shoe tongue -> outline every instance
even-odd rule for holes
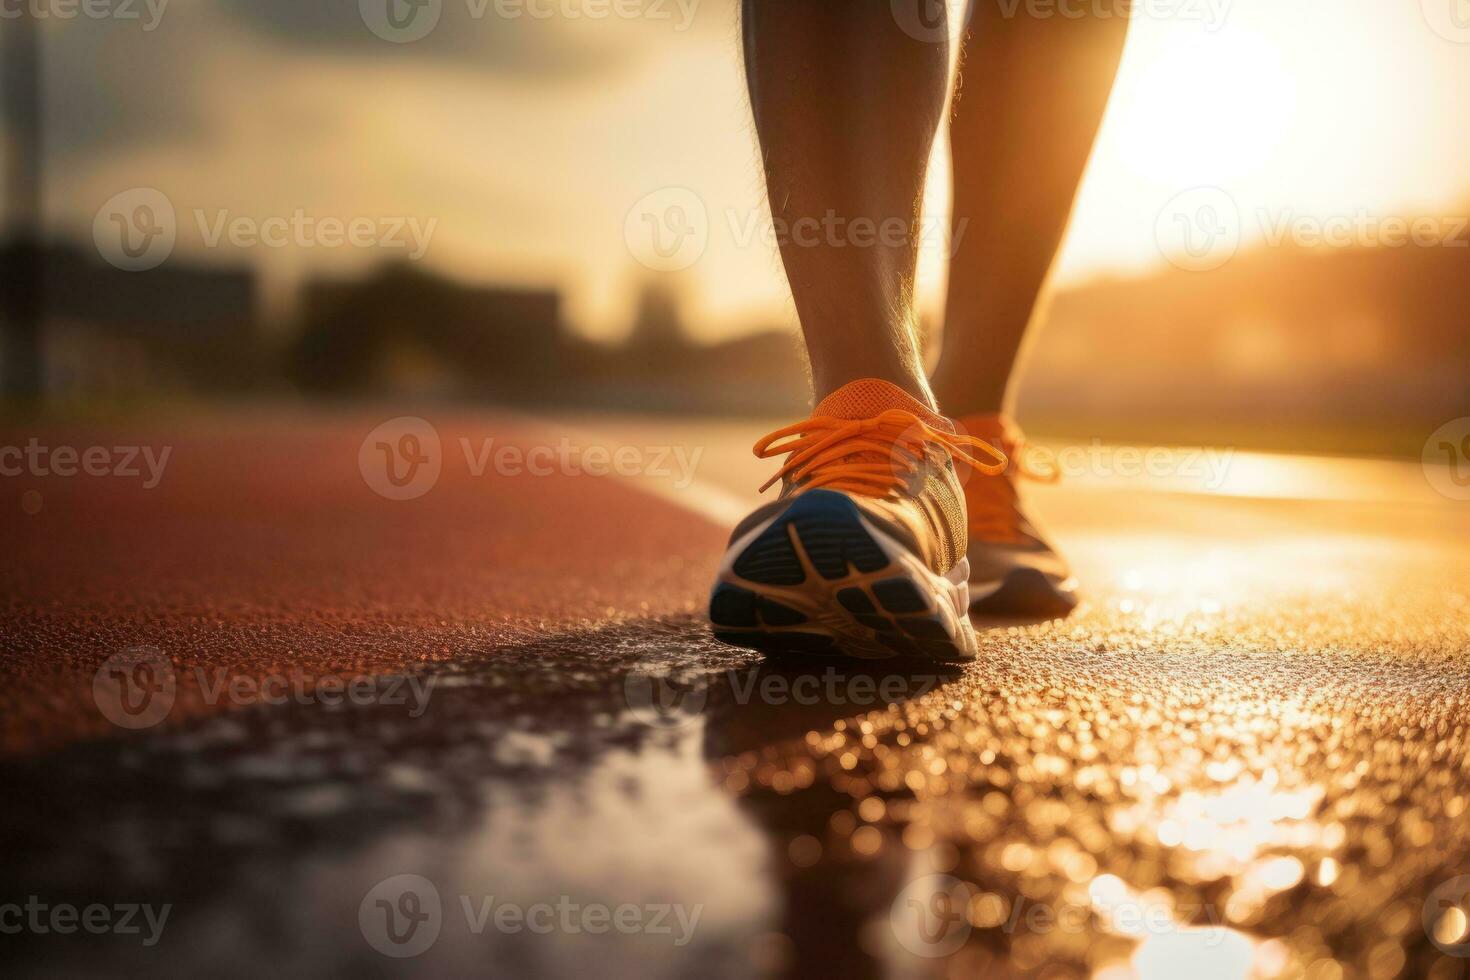
[[[849,383],[832,392],[815,407],[812,415],[852,420],[873,418],[888,410],[897,409],[909,412],[936,428],[946,431],[955,431],[952,423],[894,384],[880,379],[861,379]]]

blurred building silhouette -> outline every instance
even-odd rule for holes
[[[44,328],[41,340],[44,390],[53,402],[180,393],[206,395],[257,388],[270,367],[258,335],[255,274],[249,269],[221,269],[172,262],[145,272],[126,272],[103,262],[93,251],[67,245],[42,247],[37,263]],[[9,262],[16,245],[0,246],[0,262]]]
[[[570,407],[643,411],[763,412],[799,409],[806,395],[799,352],[790,333],[771,330],[713,346],[689,341],[677,294],[655,280],[643,284],[628,341],[616,347],[579,338],[562,323],[560,295],[554,291],[467,286],[406,265],[384,266],[364,281],[313,283],[305,289],[302,321],[290,368],[293,379],[305,392],[332,395],[432,394]]]
[[[51,395],[75,399],[121,394],[194,394],[295,389],[304,396],[355,397],[418,395],[589,409],[796,416],[807,403],[800,340],[789,326],[756,331],[716,345],[694,341],[673,281],[654,277],[642,283],[627,340],[615,345],[585,339],[567,326],[557,290],[468,285],[404,264],[382,266],[361,280],[313,280],[303,289],[294,323],[260,324],[255,276],[249,270],[197,267],[176,258],[149,272],[123,272],[104,263],[89,249],[58,246],[43,250],[46,374]],[[1020,400],[1022,419],[1038,431],[1072,436],[1341,450],[1415,452],[1425,434],[1449,419],[1470,414],[1470,263],[1464,250],[1441,247],[1318,250],[1260,247],[1208,273],[1169,270],[1143,278],[1094,282],[1056,295],[1026,361]]]
[[[565,355],[560,296],[556,291],[492,288],[464,285],[403,264],[384,266],[362,281],[316,281],[305,287],[298,338],[287,370],[303,391],[337,396],[424,393],[518,400],[556,398]]]
[[[1297,248],[1256,249],[1207,274],[1174,269],[1146,279],[1097,282],[1056,296],[1027,365],[1020,411],[1051,429],[1133,438],[1150,431],[1178,439],[1193,428],[1216,440],[1286,445],[1301,441],[1340,448],[1407,449],[1444,421],[1470,413],[1470,256],[1463,248],[1403,248],[1316,250]]]
[[[757,414],[789,414],[801,411],[806,401],[804,362],[797,340],[790,331],[774,328],[756,331],[729,341],[712,344],[692,342],[683,318],[679,294],[659,279],[650,279],[641,283],[633,322],[627,341],[619,347],[582,345],[574,370],[584,406],[630,410]]]

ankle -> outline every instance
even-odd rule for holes
[[[979,372],[956,376],[956,372],[945,369],[942,363],[929,380],[941,411],[952,418],[984,416],[1004,416],[1009,414],[1006,394],[1007,378],[996,379],[986,378]]]
[[[895,370],[879,366],[868,370],[844,371],[822,371],[812,365],[813,403],[820,404],[826,397],[851,382],[870,378],[885,381],[897,387],[933,411],[939,411],[935,396],[926,378],[918,371]]]

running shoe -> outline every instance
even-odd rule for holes
[[[1040,471],[1027,468],[1025,440],[1019,428],[1003,414],[964,416],[956,419],[957,429],[998,447],[1009,461],[1001,473],[961,470],[968,517],[968,545],[970,610],[977,615],[1004,617],[1063,617],[1077,605],[1076,582],[1067,563],[1041,527],[1023,508],[1016,487],[1021,476],[1051,482],[1058,478],[1055,471]]]
[[[974,659],[976,635],[969,621],[965,506],[955,460],[978,473],[1001,473],[1006,462],[1002,453],[982,440],[957,433],[952,423],[896,386],[882,380],[866,379],[847,384],[821,401],[810,418],[767,435],[753,449],[758,458],[787,457],[762,492],[780,480],[780,497],[753,512],[735,528],[711,595],[710,617],[717,640],[774,653],[842,654],[871,660],[906,655],[948,661]]]

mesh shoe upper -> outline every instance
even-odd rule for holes
[[[736,530],[735,536],[778,512],[784,503],[806,490],[822,487],[847,493],[862,511],[903,542],[935,572],[945,574],[965,555],[967,539],[965,508],[954,459],[981,473],[1001,473],[1006,458],[985,440],[955,432],[954,424],[893,384],[875,379],[864,379],[847,384],[822,400],[809,419],[770,434],[757,443],[755,453],[763,458],[785,454],[788,458],[771,482],[782,480],[781,500],[755,512]]]

